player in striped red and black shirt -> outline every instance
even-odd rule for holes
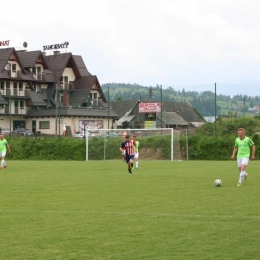
[[[135,141],[131,140],[129,135],[126,135],[126,141],[122,142],[121,146],[121,150],[123,148],[125,148],[126,154],[126,162],[128,165],[128,170],[131,175],[132,173],[133,164],[135,152]]]

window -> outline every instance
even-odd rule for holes
[[[17,86],[17,82],[13,82],[13,95],[18,95]]]
[[[39,121],[39,129],[50,129],[50,121]]]
[[[0,86],[1,90],[4,90],[5,82],[3,81],[1,81],[1,85]]]
[[[12,72],[16,72],[16,64],[12,64]]]
[[[22,100],[20,100],[20,109],[24,109],[24,101]]]
[[[63,89],[68,89],[68,76],[64,76],[63,78],[64,80],[63,85]]]
[[[6,84],[6,95],[10,95],[11,94],[10,87],[10,82],[7,81]]]
[[[11,69],[11,64],[9,63],[7,63],[5,69],[8,71],[12,70]]]
[[[19,82],[19,91],[23,91],[23,83]]]
[[[36,67],[33,67],[32,69],[32,73],[35,74],[36,74]]]
[[[41,67],[37,67],[37,80],[41,80],[42,79],[41,76]]]

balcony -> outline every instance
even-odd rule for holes
[[[23,107],[12,107],[11,105],[11,111],[10,110],[9,112],[10,107],[5,105],[3,108],[0,108],[0,114],[2,114],[9,115],[10,111],[12,116],[13,115],[23,115],[27,114],[27,112],[29,108]]]
[[[5,89],[1,89],[0,92],[2,95],[9,96],[25,96],[25,94],[24,90],[16,89],[12,89],[9,88]]]
[[[103,100],[101,99],[96,99],[92,100],[92,106],[95,107],[99,107],[103,106]]]

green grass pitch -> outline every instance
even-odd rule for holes
[[[139,161],[139,171],[134,170],[133,175],[129,175],[126,164],[121,161],[91,161],[87,162],[67,161],[10,161],[7,158],[8,168],[0,171],[0,260],[82,259],[105,260],[174,259],[178,260],[197,259],[231,260],[240,259],[259,259],[260,225],[260,209],[259,205],[260,191],[260,161],[250,161],[247,171],[249,175],[247,183],[243,183],[241,187],[237,187],[238,175],[236,161]],[[222,187],[215,187],[213,181],[218,178],[222,179]]]

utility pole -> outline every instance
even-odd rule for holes
[[[58,94],[58,113],[59,127],[59,140],[60,138],[60,89],[59,87]]]
[[[57,112],[57,102],[58,100],[57,95],[58,89],[58,85],[56,82],[56,86],[55,99],[56,103],[55,114],[55,135],[57,138],[57,119],[58,121]]]
[[[10,130],[10,137],[9,135],[11,141],[12,136],[11,133],[11,89],[9,89],[9,116]]]
[[[110,117],[109,112],[110,108],[109,107],[110,106],[109,103],[109,85],[108,87],[108,130],[110,126],[109,122],[110,118],[109,117]]]
[[[214,123],[215,127],[215,136],[217,132],[217,128],[216,130],[217,127],[216,126],[217,121],[216,123],[217,115],[217,103],[216,96],[217,98],[216,91],[216,82],[215,85],[215,123],[214,121],[215,125]]]
[[[243,99],[244,103],[244,117],[245,115],[245,101],[248,99],[245,95]]]

